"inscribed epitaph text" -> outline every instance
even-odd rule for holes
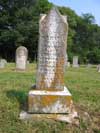
[[[36,88],[40,90],[52,90],[50,91],[64,90],[64,74],[65,62],[67,39],[67,32],[68,28],[67,24],[67,20],[66,16],[61,16],[57,9],[53,9],[55,10],[51,10],[47,16],[46,15],[42,15],[40,21],[40,34],[39,45],[38,62],[37,80],[36,84]]]

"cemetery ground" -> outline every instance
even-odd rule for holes
[[[29,64],[27,69],[26,72],[17,72],[14,70],[15,66],[14,64],[8,64],[5,69],[0,69],[0,133],[100,133],[100,73],[97,72],[96,66],[89,68],[82,66],[79,68],[68,68],[65,73],[65,84],[73,95],[73,100],[78,113],[79,113],[79,117],[80,125],[74,125],[56,121],[48,119],[49,120],[38,120],[22,121],[19,119],[19,115],[21,111],[22,110],[26,110],[27,108],[27,95],[29,91],[29,88],[35,83],[36,73],[36,64]]]

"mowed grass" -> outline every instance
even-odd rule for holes
[[[27,107],[27,95],[30,88],[35,82],[36,78],[36,64],[32,64],[28,65],[26,72],[19,72],[15,71],[15,65],[9,63],[6,67],[5,69],[0,69],[0,133],[100,133],[100,73],[98,73],[96,67],[90,68],[85,67],[75,68],[70,68],[66,69],[65,76],[65,84],[72,94],[74,103],[79,116],[80,125],[78,126],[61,122],[59,122],[52,120],[38,120],[22,121],[19,119],[19,115],[21,111]]]

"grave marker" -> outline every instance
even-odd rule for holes
[[[73,67],[79,67],[78,60],[78,56],[74,56],[73,59]]]
[[[17,48],[16,53],[16,69],[19,70],[25,70],[26,68],[28,55],[28,51],[27,48],[23,47],[25,46],[21,46]]]
[[[49,15],[42,15],[40,21],[39,30],[40,36],[39,40],[38,59],[38,63],[36,85],[33,86],[35,87],[33,90],[29,91],[28,100],[28,114],[24,113],[20,114],[21,119],[28,118],[39,118],[44,117],[53,119],[72,123],[74,118],[77,117],[77,113],[74,109],[73,105],[72,96],[71,94],[65,86],[64,81],[64,73],[66,58],[66,47],[67,41],[68,27],[67,20],[66,16],[62,16],[56,8],[54,6],[53,10],[52,8],[48,14]]]
[[[6,63],[7,64],[5,59],[0,59],[0,67],[1,69],[5,68]]]
[[[100,63],[97,67],[97,71],[100,72]]]
[[[61,16],[59,12],[56,8],[53,8],[49,13],[48,15],[42,15],[41,19],[40,20],[40,31],[39,29],[40,37],[39,42],[38,61],[37,77],[36,84],[36,90],[33,90],[29,92],[29,112],[32,113],[69,113],[71,112],[72,98],[71,94],[65,86],[64,81],[64,73],[66,57],[66,47],[67,41],[68,27],[67,20],[66,16]]]

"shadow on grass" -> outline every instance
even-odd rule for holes
[[[20,105],[20,109],[26,111],[27,111],[28,105],[28,97],[27,92],[15,90],[9,90],[11,91],[7,91],[7,97],[11,99],[12,100],[17,99],[17,101],[18,101]]]

